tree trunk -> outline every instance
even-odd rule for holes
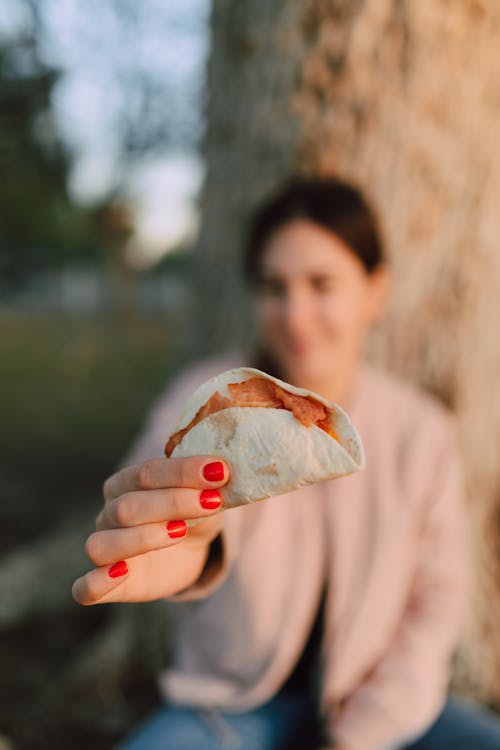
[[[292,168],[315,173],[334,172],[361,184],[380,212],[396,280],[391,313],[371,341],[371,357],[432,390],[455,410],[466,472],[476,576],[474,612],[462,651],[461,678],[482,698],[500,702],[500,544],[500,466],[495,457],[500,440],[500,406],[494,397],[500,358],[495,329],[500,315],[500,256],[496,246],[499,233],[500,151],[497,145],[500,122],[500,6],[492,0],[324,0],[243,0],[215,0],[212,21],[213,44],[208,76],[209,92],[205,149],[208,170],[201,199],[202,225],[198,253],[198,351],[213,351],[237,341],[249,330],[238,273],[239,255],[248,208]]]

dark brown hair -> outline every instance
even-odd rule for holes
[[[291,178],[256,209],[250,219],[244,256],[244,276],[252,285],[259,282],[261,260],[264,248],[273,234],[291,221],[302,219],[307,220],[337,235],[361,261],[367,272],[371,272],[384,261],[384,253],[377,220],[372,209],[359,189],[347,183],[332,177],[305,178],[297,176]]]

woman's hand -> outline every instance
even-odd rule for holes
[[[86,555],[98,567],[76,580],[73,586],[73,596],[78,603],[85,605],[108,602],[148,601],[173,595],[192,584],[199,577],[206,560],[210,543],[221,530],[220,499],[217,489],[229,480],[228,466],[218,458],[198,456],[182,459],[154,459],[122,470],[108,478],[104,484],[104,506],[96,521],[96,530],[86,541]],[[188,529],[186,519],[203,519]]]

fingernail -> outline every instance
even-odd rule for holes
[[[214,489],[207,489],[200,492],[200,503],[203,508],[208,510],[215,509],[219,508],[222,502],[221,497],[218,491]]]
[[[187,526],[185,520],[176,520],[174,521],[170,521],[166,524],[166,528],[168,533],[171,538],[179,538],[185,536],[187,532]]]
[[[128,568],[126,562],[122,560],[116,563],[109,569],[108,574],[111,578],[115,578],[120,577],[128,573]]]
[[[204,478],[208,481],[222,481],[224,477],[224,466],[222,462],[219,461],[206,464],[203,469],[203,474]]]

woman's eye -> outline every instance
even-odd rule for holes
[[[334,280],[330,277],[324,277],[313,277],[311,280],[311,284],[314,290],[321,293],[328,293],[334,291],[336,285]]]

